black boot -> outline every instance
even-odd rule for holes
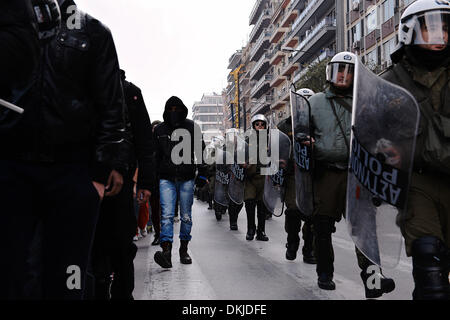
[[[172,243],[170,242],[163,242],[162,244],[161,242],[162,251],[157,251],[154,256],[154,258],[155,262],[163,268],[172,268],[171,255]]]
[[[239,214],[243,206],[242,204],[240,205],[232,204],[234,205],[230,205],[229,210],[229,214],[230,230],[236,231],[238,228],[237,222]]]
[[[257,204],[257,213],[258,221],[257,234],[256,239],[260,241],[269,241],[269,239],[265,233],[265,227],[266,215],[267,209],[266,209],[264,204],[262,201],[258,201]]]
[[[290,242],[286,243],[286,245],[287,250],[286,251],[286,259],[292,261],[294,261],[295,260],[297,256],[297,252],[299,247],[299,243],[289,243]]]
[[[335,284],[333,280],[333,274],[327,273],[321,273],[318,278],[318,287],[324,290],[335,290],[336,288]]]
[[[181,240],[179,252],[180,258],[180,262],[183,264],[192,264],[192,260],[187,251],[188,251],[188,245],[189,241],[185,240]]]
[[[208,201],[209,207],[208,205],[208,210],[213,210],[213,196],[212,194],[208,194]]]
[[[449,250],[441,240],[435,237],[428,236],[415,240],[413,243],[412,249],[413,265],[413,276],[415,284],[413,295],[414,300],[450,300],[449,267]]]
[[[151,244],[152,246],[159,245],[160,245],[160,238],[159,234],[155,234],[153,242]]]
[[[381,297],[383,294],[392,292],[395,288],[395,283],[393,279],[387,278],[383,275],[380,268],[375,265],[371,265],[360,273],[361,278],[363,282],[365,289],[365,295],[367,299],[373,299]],[[378,272],[374,272],[375,269]],[[373,278],[373,281],[369,280]],[[378,284],[379,288],[376,288]]]
[[[302,237],[304,241],[304,244],[302,249],[303,261],[308,264],[317,264],[317,262],[313,249],[313,238],[312,223],[308,221],[304,223],[304,225],[302,229]]]
[[[246,240],[250,241],[254,239],[256,228],[255,221],[255,217],[256,201],[254,200],[249,200],[245,202],[245,206],[247,217],[247,229]]]

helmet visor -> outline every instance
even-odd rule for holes
[[[338,62],[340,63],[330,63],[327,67],[327,81],[335,85],[344,86],[350,86],[353,82],[354,69],[354,65],[346,63]]]
[[[417,21],[414,27],[414,35],[415,35],[413,43],[416,45],[439,45],[448,46],[448,28],[450,17],[450,12],[435,11],[431,11],[423,14],[417,17]]]

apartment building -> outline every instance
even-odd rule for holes
[[[360,56],[363,62],[376,72],[380,72],[390,66],[392,62],[390,55],[394,50],[398,42],[397,33],[401,15],[407,6],[416,0],[345,0],[346,40],[346,48]]]
[[[255,25],[250,38],[248,42],[254,41],[251,60],[256,62],[250,77],[252,88],[251,93],[252,114],[262,113],[273,119],[275,124],[289,116],[290,89],[292,84],[298,81],[312,62],[322,60],[333,56],[336,51],[336,4],[343,2],[336,0],[280,0],[264,1],[258,0],[250,18],[250,23]],[[341,33],[345,32],[343,25]]]
[[[223,98],[221,94],[211,93],[213,94],[204,94],[200,102],[195,102],[192,108],[193,116],[193,121],[197,123],[200,127],[204,137],[205,143],[209,143],[212,137],[219,135],[223,133],[225,128],[223,123],[224,113],[224,107]]]

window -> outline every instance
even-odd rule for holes
[[[367,34],[368,34],[377,28],[378,26],[377,11],[379,11],[375,8],[367,17],[366,15],[367,25]]]
[[[393,17],[394,15],[395,4],[395,0],[388,0],[384,2],[383,3],[383,23],[387,21]]]

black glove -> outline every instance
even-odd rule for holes
[[[41,41],[49,40],[56,36],[60,29],[61,23],[61,15],[59,6],[57,0],[26,0],[27,8],[31,18],[31,22],[38,36]]]

